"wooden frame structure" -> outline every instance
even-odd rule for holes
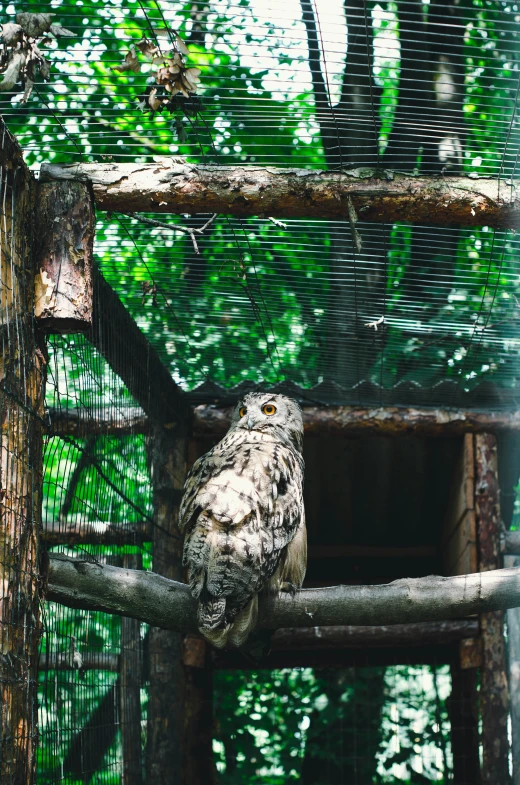
[[[193,411],[161,361],[92,262],[94,195],[102,209],[117,189],[106,189],[106,180],[98,182],[87,167],[64,174],[49,166],[37,190],[15,149],[16,166],[28,188],[35,189],[36,215],[23,212],[23,226],[37,225],[39,239],[25,261],[33,271],[35,283],[35,311],[40,333],[83,331],[122,379],[141,408],[122,428],[110,422],[102,411],[89,422],[51,415],[49,428],[55,434],[147,432],[150,440],[149,455],[154,490],[154,526],[134,524],[133,542],[153,539],[155,569],[166,578],[182,581],[180,541],[176,531],[176,517],[187,466],[197,453],[199,439],[218,438],[226,429],[229,411],[201,407]],[[483,767],[478,764],[478,715],[453,725],[464,729],[452,736],[455,785],[505,785],[509,781],[507,723],[509,708],[503,628],[503,611],[493,609],[476,619],[419,627],[329,627],[327,633],[287,629],[274,635],[272,651],[260,664],[264,667],[306,664],[348,665],[363,662],[386,663],[420,634],[422,645],[416,646],[416,661],[428,661],[428,651],[444,652],[452,670],[453,688],[462,701],[476,701],[476,669],[480,667]],[[314,436],[386,435],[397,438],[409,433],[432,437],[451,434],[461,445],[449,513],[443,524],[441,543],[446,575],[496,570],[502,565],[495,431],[520,429],[520,415],[513,414],[343,407],[319,410],[314,407],[305,411],[307,433]],[[209,785],[213,782],[211,701],[213,668],[242,666],[243,661],[231,654],[213,654],[199,638],[166,629],[152,628],[149,641],[150,687],[146,781]],[[349,184],[342,174],[345,195],[352,199],[365,218],[389,220],[393,203],[402,205],[407,193],[410,216],[424,216],[435,199],[442,219],[442,201],[450,197],[443,182],[423,183],[423,191],[399,181],[390,187],[380,180]],[[475,223],[492,214],[496,226],[518,223],[518,206],[500,203],[490,184],[464,183],[457,221]],[[121,542],[121,531],[93,526],[80,532],[49,526],[41,535],[48,545],[61,544],[66,533],[67,542]],[[141,666],[140,650],[127,646],[124,655],[110,665],[119,673],[118,685],[134,695],[129,711],[140,712],[135,673]],[[164,163],[170,174],[168,189],[174,180],[191,183],[192,195],[203,186],[218,191],[221,172],[179,171]],[[14,746],[8,759],[13,770],[0,767],[2,775],[28,785],[33,781],[34,750],[28,750],[24,763]],[[137,739],[123,735],[124,785],[141,785],[140,767],[131,764]],[[41,428],[43,416],[26,426],[33,453],[31,469],[38,484],[41,470]],[[28,350],[39,373],[29,393],[36,412],[41,409],[43,377],[35,336]],[[338,199],[333,195],[340,183],[325,181],[321,175],[311,184],[316,193],[325,188],[335,209]],[[119,341],[130,341],[133,347],[131,367],[120,365]],[[22,546],[23,558],[36,562],[36,528],[31,539]],[[36,613],[37,587],[34,579],[24,586],[30,608]],[[135,624],[126,619],[122,631],[123,641],[135,638]],[[33,718],[12,712],[6,722],[32,724]],[[34,657],[25,667],[24,677],[33,686]],[[186,203],[165,202],[168,210],[186,212]],[[309,189],[309,174],[293,173],[292,177]],[[1,698],[4,706],[19,706],[14,695]],[[470,207],[476,201],[484,207],[475,220]],[[224,200],[219,206],[241,214],[239,208]],[[276,208],[276,184],[271,184],[272,211]],[[266,190],[265,172],[253,186]],[[0,537],[8,531],[9,523],[4,512]],[[463,759],[469,749],[471,781]],[[517,547],[515,536],[506,540],[510,551]],[[259,212],[253,198],[246,214]],[[119,569],[134,569],[138,564],[129,561]],[[55,661],[53,667],[68,667],[71,663]],[[134,198],[126,209],[140,209]],[[24,302],[30,315],[32,297]],[[108,177],[121,177],[119,170]]]

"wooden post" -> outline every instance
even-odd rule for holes
[[[146,782],[164,785],[177,785],[181,782],[184,735],[184,710],[185,676],[182,658],[183,637],[182,633],[151,627],[149,645],[150,679],[148,715]],[[186,473],[186,438],[179,428],[172,431],[158,425],[152,428],[149,446],[149,460],[151,469],[154,503],[153,568],[155,572],[174,580],[182,580],[182,539],[177,526],[179,505]]]
[[[34,332],[33,315],[34,296],[31,223],[32,189],[30,174],[25,166],[21,152],[0,120],[0,478],[0,782],[28,785],[34,781],[35,752],[36,742],[37,655],[39,635],[39,557],[38,546],[42,469],[42,435],[40,425],[43,409],[45,362],[43,350]]]
[[[122,785],[143,785],[142,761],[141,718],[141,709],[140,690],[142,675],[142,647],[140,635],[140,621],[122,616],[121,621],[120,688],[119,692],[120,706],[119,716],[121,732],[123,768],[122,777]],[[142,569],[142,559],[140,554],[126,554],[123,558],[123,567],[130,569]]]
[[[482,722],[483,765],[481,778],[484,785],[506,785],[510,783],[509,766],[509,746],[507,728],[509,705],[509,699],[506,672],[505,645],[503,633],[504,613],[497,611],[480,615],[483,647],[483,661],[481,671],[480,707]],[[475,503],[480,572],[500,568],[500,517],[496,438],[491,434],[480,434],[475,437]]]
[[[88,330],[92,323],[93,297],[93,248],[95,225],[93,198],[87,184],[75,182],[38,183],[36,198],[36,221],[35,244],[36,271],[35,284],[35,316],[41,328],[53,333],[74,333]]]
[[[186,636],[184,643],[183,659],[186,677],[185,707],[184,750],[183,775],[182,780],[183,785],[214,785],[216,774],[213,755],[213,668],[208,644],[200,638],[193,636]]]
[[[507,611],[508,652],[508,672],[509,680],[511,722],[513,785],[520,785],[520,608],[515,608]],[[504,556],[504,567],[520,567],[520,556]]]

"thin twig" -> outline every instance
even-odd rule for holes
[[[143,223],[173,231],[178,231],[182,233],[190,235],[196,255],[201,255],[196,241],[195,234],[202,235],[206,229],[210,226],[217,216],[219,214],[213,214],[207,222],[200,228],[191,228],[175,224],[170,224],[146,217],[139,214],[129,213],[124,213],[129,217],[134,218]]]
[[[362,249],[362,240],[360,235],[356,227],[356,224],[358,220],[358,217],[351,198],[350,196],[347,196],[347,202],[348,218],[352,234],[354,246],[356,253],[360,254]]]
[[[280,228],[285,229],[287,229],[287,224],[279,220],[269,216],[268,219],[270,221],[275,225]]]

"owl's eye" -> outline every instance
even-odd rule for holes
[[[247,407],[244,407],[244,406],[239,409],[239,415],[241,418],[244,417],[247,412]]]
[[[276,407],[272,404],[267,404],[263,406],[262,410],[264,414],[269,415],[274,415],[276,411]]]

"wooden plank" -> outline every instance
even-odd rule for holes
[[[468,574],[477,571],[476,522],[474,510],[475,466],[475,457],[474,438],[473,434],[465,434],[462,441],[460,456],[454,473],[448,508],[441,535],[441,548],[444,571],[446,575]]]
[[[183,785],[214,785],[216,778],[216,772],[212,745],[214,733],[213,702],[213,671],[209,646],[203,639],[193,636],[187,636],[184,642],[184,652],[183,659],[186,677],[183,775],[182,779]]]
[[[506,670],[505,643],[503,634],[504,611],[497,611],[481,614],[483,661],[481,672],[480,708],[481,712],[483,757],[482,778],[484,785],[506,784],[510,782],[509,767],[509,746],[508,735],[509,697]],[[476,487],[475,502],[480,572],[500,569],[500,513],[496,437],[491,434],[480,434],[475,437],[475,454],[476,464],[475,483]]]
[[[87,331],[92,326],[93,299],[93,249],[95,229],[95,217],[92,193],[86,184],[77,182],[63,182],[43,183],[39,182],[35,198],[36,210],[35,255],[36,259],[35,296],[34,312],[40,328],[49,333],[74,333]]]
[[[479,755],[479,748],[478,679],[478,675],[475,669],[467,670],[461,669],[458,663],[454,662],[450,666],[452,690],[447,702],[447,708],[450,721],[450,731],[453,760],[453,772],[451,781],[455,785],[478,785],[481,781]]]

